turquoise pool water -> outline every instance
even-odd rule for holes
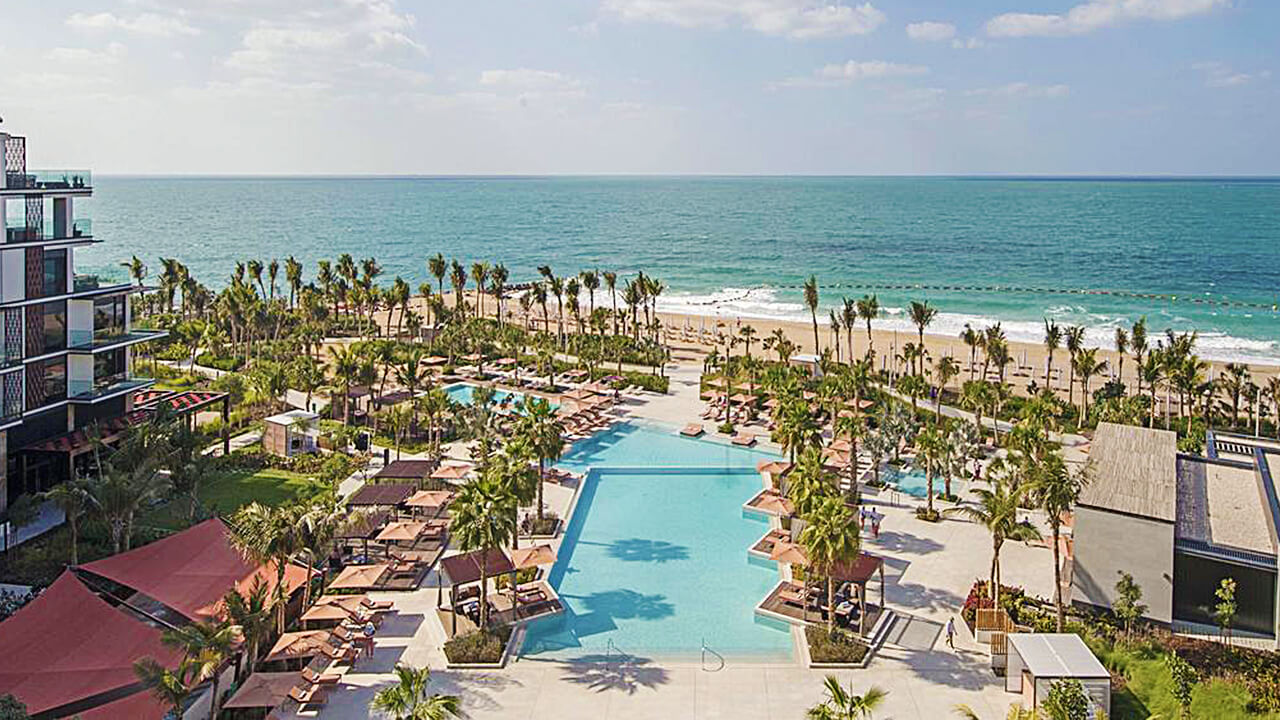
[[[466,383],[456,383],[446,387],[445,391],[454,402],[465,405],[472,405],[474,393],[476,386]],[[493,396],[495,404],[508,403],[513,406],[524,400],[525,394],[495,389]]]
[[[902,492],[915,497],[923,498],[927,496],[927,476],[923,470],[914,466],[910,466],[905,469],[892,471],[883,477],[886,481],[895,483],[898,489]],[[941,478],[935,478],[935,492],[942,492],[942,482]]]
[[[762,487],[754,463],[768,453],[679,437],[673,433],[628,424],[575,447],[572,459],[561,466],[591,467],[549,580],[565,601],[567,613],[531,624],[521,653],[534,658],[593,660],[620,652],[637,657],[698,661],[703,643],[726,658],[759,662],[790,661],[792,641],[787,626],[757,618],[753,608],[775,585],[779,576],[773,563],[750,562],[746,549],[768,529],[766,520],[744,514],[741,505]]]

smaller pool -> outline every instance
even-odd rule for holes
[[[927,497],[928,491],[927,476],[923,470],[913,465],[900,470],[890,470],[882,476],[885,481],[895,484],[898,490],[912,496],[922,498]],[[935,492],[941,492],[941,478],[935,478]]]
[[[477,386],[466,383],[456,383],[446,387],[445,391],[453,402],[465,405],[472,405],[474,401],[474,393]],[[513,407],[524,401],[525,395],[521,393],[494,389],[493,397],[495,405]],[[553,408],[557,407],[556,403],[552,403]]]

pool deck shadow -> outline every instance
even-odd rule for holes
[[[641,689],[654,689],[669,682],[669,672],[646,658],[605,654],[582,656],[561,666],[565,674],[560,678],[566,682],[587,687],[595,692],[616,691],[630,695]]]
[[[922,555],[938,552],[945,549],[945,545],[931,538],[923,537],[905,531],[884,530],[875,538],[871,538],[869,544],[883,550],[905,554]]]

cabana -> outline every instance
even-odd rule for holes
[[[1047,696],[1054,682],[1070,679],[1079,681],[1088,695],[1092,705],[1090,717],[1098,717],[1100,711],[1110,714],[1111,675],[1077,634],[1070,633],[1009,633],[1006,637],[1008,651],[1005,678],[1005,691],[1021,693],[1024,708],[1037,709]]]
[[[347,501],[347,505],[353,507],[394,507],[402,505],[417,489],[414,485],[404,484],[366,484],[350,496]]]
[[[438,466],[438,462],[430,459],[406,459],[394,461],[388,464],[371,477],[371,482],[378,484],[385,483],[402,484],[411,482],[421,486],[422,482],[429,478]]]
[[[264,450],[269,453],[287,458],[302,454],[318,452],[319,418],[317,414],[302,410],[291,410],[264,419],[265,427],[262,440]]]
[[[391,515],[391,511],[386,509],[380,510],[360,511],[352,521],[339,529],[335,534],[335,539],[343,541],[361,541],[363,545],[363,554],[367,557],[369,553],[368,542],[376,538],[376,536],[386,524]]]
[[[515,573],[515,568],[508,556],[501,549],[492,549],[487,551],[479,550],[443,558],[439,567],[441,581],[439,586],[438,607],[443,607],[443,588],[448,585],[450,593],[450,610],[452,617],[452,626],[451,635],[456,635],[458,606],[457,588],[461,586],[479,582],[482,576],[481,571],[483,566],[485,578],[493,578],[505,573]]]

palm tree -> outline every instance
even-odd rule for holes
[[[880,313],[880,307],[877,296],[874,294],[866,295],[856,301],[856,310],[858,317],[864,320],[868,342],[866,357],[870,357],[874,355],[872,331],[871,325],[872,321],[878,317]]]
[[[827,699],[807,710],[806,715],[807,720],[855,720],[859,718],[870,718],[875,710],[881,705],[888,692],[876,686],[870,687],[864,695],[858,695],[840,685],[839,681],[834,675],[826,675],[824,682]]]
[[[89,508],[92,502],[88,483],[77,475],[70,479],[53,487],[48,491],[41,493],[40,498],[48,501],[63,512],[70,532],[71,549],[69,562],[73,566],[78,565],[78,533],[80,516]]]
[[[1118,358],[1117,377],[1122,384],[1124,381],[1124,360],[1130,345],[1130,339],[1128,334],[1123,327],[1117,327],[1114,331],[1114,345]]]
[[[1148,351],[1146,318],[1143,316],[1134,322],[1130,330],[1129,337],[1129,345],[1134,355],[1135,364],[1140,370],[1143,365],[1143,357]],[[1139,396],[1142,392],[1142,378],[1140,373],[1138,380],[1138,384],[1136,389]]]
[[[211,681],[210,720],[216,719],[219,700],[219,686],[221,669],[232,655],[237,639],[236,629],[226,621],[198,621],[177,628],[166,630],[162,636],[162,643],[180,649],[184,652],[184,661],[196,682]]]
[[[971,327],[967,322],[959,335],[960,339],[970,348],[970,382],[974,379],[976,371],[976,355],[977,349],[982,343],[982,335]]]
[[[856,560],[860,552],[860,529],[843,499],[838,497],[823,498],[805,517],[805,525],[800,534],[799,541],[805,548],[810,567],[826,579],[828,633],[834,632],[834,593],[835,585],[832,575],[836,567]]]
[[[488,263],[480,262],[476,262],[471,265],[470,272],[471,278],[475,284],[477,289],[477,300],[476,317],[483,317],[484,313],[484,300],[485,288],[487,287],[489,274],[489,267]]]
[[[803,288],[804,302],[811,314],[811,318],[815,345],[814,354],[821,354],[821,349],[816,314],[819,302],[819,295],[818,284],[815,276],[811,275],[804,283]]]
[[[999,607],[1000,581],[1000,553],[1005,540],[1023,541],[1039,539],[1041,534],[1031,523],[1018,520],[1019,503],[1028,486],[1024,484],[1015,487],[1007,473],[998,468],[997,473],[992,476],[991,489],[976,488],[971,491],[979,497],[976,506],[964,505],[945,509],[944,514],[959,515],[985,527],[992,537],[992,558],[990,570],[990,590],[994,608]]]
[[[522,415],[519,423],[520,435],[527,443],[529,448],[537,459],[538,467],[537,505],[536,513],[539,521],[543,520],[543,480],[546,463],[558,461],[563,451],[563,425],[557,418],[549,402],[531,395],[525,398],[522,407]]]
[[[1077,471],[1069,471],[1060,453],[1052,452],[1028,469],[1030,491],[1046,514],[1051,529],[1055,587],[1055,602],[1057,614],[1057,632],[1064,632],[1065,614],[1062,593],[1060,546],[1061,529],[1064,515],[1071,512],[1091,474],[1091,466],[1087,464]]]
[[[1045,333],[1043,342],[1047,352],[1047,358],[1045,370],[1045,388],[1051,388],[1050,381],[1053,362],[1055,352],[1061,345],[1063,334],[1060,326],[1045,317],[1044,322]]]
[[[276,579],[274,604],[277,610],[277,632],[283,632],[285,622],[284,611],[287,600],[284,576],[291,556],[305,548],[305,539],[298,509],[290,506],[271,508],[256,501],[240,508],[231,519],[230,544],[249,560],[259,565],[274,563],[276,571]]]
[[[492,478],[482,477],[461,487],[452,506],[450,531],[462,551],[480,550],[486,552],[499,549],[506,545],[516,533],[515,514],[512,507],[518,502],[506,486]],[[483,630],[488,627],[488,608],[487,597],[488,587],[487,562],[480,562],[480,625]]]
[[[223,603],[228,619],[239,631],[244,640],[251,673],[255,666],[261,641],[269,636],[274,622],[274,607],[267,587],[260,577],[255,577],[254,582],[245,594],[234,588],[224,594]]]
[[[133,665],[134,674],[155,699],[169,708],[172,717],[182,717],[182,712],[187,701],[191,694],[193,670],[188,662],[184,660],[173,670],[166,668],[154,659],[147,657],[135,661]]]
[[[924,348],[923,338],[924,330],[936,319],[938,312],[936,308],[930,306],[927,300],[922,302],[918,301],[911,301],[909,307],[909,315],[912,322],[917,328],[918,334],[918,343],[921,348]]]
[[[805,516],[811,513],[825,500],[836,495],[836,488],[829,474],[823,466],[822,450],[815,446],[807,447],[800,455],[794,470],[790,473],[787,495],[798,515]]]
[[[1278,439],[1280,436],[1280,375],[1267,377],[1265,391],[1270,398],[1275,419],[1275,431]]]
[[[946,436],[935,426],[922,431],[915,439],[915,445],[925,470],[927,486],[927,513],[930,519],[936,519],[934,505],[934,484],[937,471],[945,466],[949,460],[949,448]]]
[[[1105,371],[1107,362],[1097,358],[1097,348],[1088,348],[1080,351],[1073,356],[1072,365],[1074,374],[1079,377],[1082,385],[1082,398],[1081,425],[1088,416],[1088,400],[1089,386],[1091,379]]]
[[[829,316],[829,321],[833,336],[833,343],[835,350],[837,363],[841,363],[841,356],[840,333],[842,325],[842,316],[835,308],[831,308]]]
[[[960,372],[960,368],[957,361],[951,357],[942,357],[936,363],[936,376],[938,380],[937,389],[937,393],[935,401],[935,422],[941,419],[940,405],[941,406],[943,392],[951,380],[958,376]]]
[[[1250,374],[1247,366],[1241,363],[1232,362],[1227,363],[1219,380],[1230,401],[1232,413],[1232,426],[1239,426],[1239,417],[1240,401],[1250,381]]]
[[[617,273],[612,271],[604,271],[603,278],[611,297],[612,309],[613,335],[618,335],[617,293],[616,294]]]
[[[126,268],[132,280],[141,288],[147,273],[147,267],[135,254],[129,261],[120,263],[122,266]]]
[[[744,344],[746,357],[751,358],[751,345],[758,333],[756,329],[748,324],[742,326],[739,330],[739,336]]]
[[[448,717],[462,717],[459,696],[428,693],[431,672],[425,666],[420,669],[398,663],[394,670],[397,680],[397,684],[378,690],[370,704],[371,709],[388,716],[394,720],[443,720]]]
[[[509,279],[509,271],[502,262],[494,266],[490,272],[490,289],[495,298],[496,308],[496,316],[498,320],[499,328],[503,325],[502,303],[507,283]]]
[[[1081,326],[1069,326],[1065,332],[1065,345],[1072,362],[1069,366],[1069,390],[1068,405],[1073,404],[1073,393],[1075,378],[1075,366],[1074,359],[1083,347],[1084,335],[1085,328]]]
[[[334,376],[342,385],[342,404],[343,424],[348,426],[350,419],[349,406],[350,390],[360,374],[360,360],[351,346],[335,346],[330,348],[330,352]]]
[[[285,262],[285,278],[290,290],[289,301],[289,308],[295,307],[296,298],[301,293],[303,268],[300,262],[296,260],[293,256],[289,256]]]
[[[775,440],[787,450],[790,461],[794,463],[799,453],[807,446],[817,444],[820,440],[819,429],[812,416],[806,403],[802,401],[793,401],[784,406],[779,406],[780,414],[775,432]]]
[[[167,482],[156,470],[152,460],[126,469],[113,462],[102,464],[100,475],[88,484],[87,488],[90,504],[106,523],[112,543],[113,553],[128,550],[131,544],[133,524],[136,514],[164,492]]]

